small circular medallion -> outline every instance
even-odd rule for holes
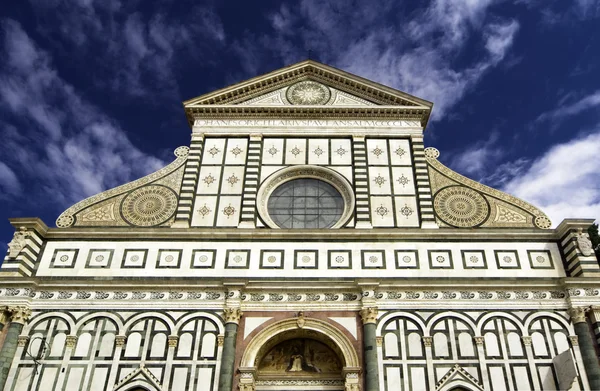
[[[440,154],[439,150],[433,147],[427,147],[429,148],[425,148],[424,153],[427,158],[437,159],[438,158]]]
[[[59,228],[65,228],[71,226],[74,222],[74,217],[70,215],[63,215],[58,218],[56,222],[56,226]]]
[[[177,205],[177,197],[176,193],[167,187],[156,185],[150,185],[134,190],[123,199],[121,209],[122,216],[126,222],[132,225],[146,227],[160,225],[169,219],[175,212]]]
[[[542,229],[546,229],[550,228],[552,224],[549,218],[545,216],[542,215],[540,216],[535,217],[534,223],[537,227]]]
[[[483,196],[474,190],[461,186],[453,186],[442,189],[435,195],[434,202],[434,208],[439,218],[449,225],[459,227],[474,227],[484,222],[487,218],[489,214],[489,205]]]
[[[289,102],[295,105],[324,105],[331,99],[331,91],[325,85],[312,81],[302,81],[291,86],[287,89],[286,96]]]

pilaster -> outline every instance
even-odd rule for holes
[[[245,174],[244,175],[244,186],[241,211],[241,219],[238,228],[256,228],[256,204],[259,181],[260,181],[260,174],[262,147],[262,134],[250,134]]]
[[[423,134],[411,135],[411,142],[414,165],[414,170],[416,178],[416,188],[421,221],[421,228],[439,228],[435,221],[433,205],[433,201],[430,183],[428,167],[425,154],[425,149],[423,139]]]
[[[178,205],[176,212],[175,220],[172,226],[174,228],[189,228],[193,210],[193,205],[198,179],[200,167],[200,163],[204,139],[203,134],[196,133],[192,133],[192,137],[188,154],[187,160],[185,165]]]
[[[376,327],[378,312],[378,308],[374,306],[364,307],[359,312],[362,319],[363,327],[364,364],[365,382],[365,391],[379,391],[379,378],[378,361],[377,348]]]
[[[232,289],[228,291],[227,305],[223,311],[223,315],[225,326],[225,334],[223,340],[223,349],[220,362],[221,364],[219,374],[219,391],[230,391],[232,387],[234,372],[234,366],[238,325],[243,314],[239,306],[241,291],[237,289]]]
[[[534,390],[541,390],[541,384],[538,372],[535,363],[534,358],[534,353],[532,347],[532,336],[522,336],[521,338],[523,345],[524,345],[530,373],[532,377],[533,385]]]
[[[587,374],[587,378],[591,389],[596,390],[600,390],[600,365],[594,346],[594,342],[588,326],[586,314],[590,309],[589,307],[573,307],[569,309],[569,314],[574,327],[577,338],[582,360]]]
[[[15,354],[19,345],[19,336],[25,324],[31,315],[31,310],[25,306],[9,306],[8,311],[10,314],[10,321],[4,342],[0,351],[0,390],[4,388]]]
[[[370,205],[368,185],[369,181],[368,177],[367,158],[365,135],[354,135],[352,144],[354,164],[354,181],[356,200],[356,208],[355,227],[358,228],[371,229],[372,227],[370,212]]]
[[[575,277],[600,277],[600,266],[592,248],[587,229],[595,221],[592,219],[564,219],[556,229],[560,238],[559,245],[563,254],[563,259],[565,270],[568,276]]]

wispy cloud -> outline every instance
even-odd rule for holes
[[[587,95],[572,103],[565,103],[571,98],[571,94],[568,94],[565,99],[561,99],[557,107],[547,112],[542,113],[536,118],[535,122],[540,123],[548,121],[560,121],[568,117],[573,116],[594,108],[600,107],[600,90],[593,93],[588,95]]]
[[[0,163],[0,180],[4,188],[16,195],[22,190],[29,194],[28,199],[57,210],[81,199],[148,173],[164,165],[162,161],[141,151],[131,143],[118,124],[79,94],[75,88],[64,80],[53,66],[52,57],[38,46],[16,21],[2,19],[0,26],[3,36],[0,53],[5,62],[0,65],[0,112],[3,118],[0,127],[3,137],[3,150],[12,152],[3,154]],[[12,202],[22,202],[20,198],[12,197]]]
[[[493,133],[488,140],[476,142],[468,147],[454,153],[450,153],[452,157],[450,159],[449,166],[458,172],[477,180],[481,180],[483,176],[491,171],[493,167],[497,167],[497,163],[505,156],[505,152],[498,144],[498,134]]]
[[[71,2],[31,0],[39,20],[39,30],[57,43],[56,49],[83,65],[91,58],[98,60],[90,70],[90,78],[96,85],[127,96],[138,97],[142,96],[150,103],[156,96],[167,96],[178,99],[180,95],[177,74],[183,63],[200,52],[206,57],[210,55],[210,46],[223,44],[226,38],[224,29],[219,17],[210,6],[188,5],[185,12],[175,12],[176,7],[170,2],[157,2],[145,8],[144,13],[133,10],[137,4],[112,0],[91,0],[80,2]]]
[[[507,182],[503,190],[530,202],[539,207],[550,216],[555,226],[559,224],[564,218],[600,218],[600,171],[597,164],[598,156],[600,149],[600,127],[592,133],[555,146],[533,162],[523,175],[518,176]]]
[[[434,119],[440,118],[462,99],[466,92],[477,84],[487,71],[501,62],[509,50],[519,29],[518,21],[489,13],[494,1],[446,0],[435,0],[419,11],[405,14],[396,7],[397,1],[382,1],[375,7],[370,4],[358,2],[334,1],[323,4],[316,0],[302,0],[293,13],[288,6],[284,5],[268,17],[275,34],[255,37],[250,41],[235,42],[239,54],[252,59],[252,68],[258,68],[257,60],[253,57],[258,47],[275,54],[285,63],[291,63],[306,57],[307,49],[312,49],[320,60],[365,77],[435,102]],[[469,41],[478,42],[481,55],[471,62],[456,61]]]

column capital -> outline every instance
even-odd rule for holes
[[[25,306],[9,306],[7,311],[11,313],[11,322],[22,324],[24,325],[29,319],[31,315],[31,309]]]
[[[263,138],[263,134],[261,133],[250,133],[249,137],[252,141],[252,139],[257,140],[261,140]]]
[[[224,335],[218,335],[217,338],[217,345],[219,346],[223,346],[224,342]]]
[[[238,324],[240,320],[243,313],[240,308],[235,308],[225,307],[223,311],[225,319],[225,323],[233,323]]]
[[[572,346],[578,346],[579,344],[579,337],[576,335],[570,335],[569,337],[570,343],[571,341]]]
[[[119,335],[115,336],[115,343],[117,347],[122,347],[125,345],[127,337],[123,335]]]
[[[530,336],[522,336],[521,338],[524,345],[528,346],[532,345],[532,337]]]
[[[483,336],[474,336],[473,338],[477,346],[478,345],[483,345],[485,340]]]
[[[432,336],[422,336],[422,340],[424,344],[425,347],[430,347],[432,346],[433,338]]]
[[[70,335],[66,337],[66,346],[70,348],[74,348],[76,345],[78,338],[78,337],[74,335]]]
[[[179,336],[177,335],[169,335],[168,338],[168,346],[171,347],[177,347],[178,339],[179,341]]]
[[[375,324],[377,320],[378,311],[378,307],[368,307],[361,309],[359,313],[361,317],[364,325],[372,323]]]
[[[23,347],[27,346],[28,342],[29,342],[30,338],[29,336],[18,336],[17,343],[17,344],[19,347]]]
[[[584,323],[586,322],[586,318],[585,313],[591,308],[587,307],[571,307],[573,308],[569,308],[568,312],[571,318],[571,320],[574,324],[577,323]]]
[[[383,337],[381,336],[377,336],[376,339],[376,343],[377,347],[382,347],[383,345]]]

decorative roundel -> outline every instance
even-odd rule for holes
[[[436,159],[438,158],[440,154],[439,150],[433,147],[427,147],[426,149],[425,147],[424,153],[427,158],[431,158]]]
[[[483,196],[479,193],[469,188],[461,186],[453,186],[442,189],[435,195],[434,202],[434,208],[439,218],[449,225],[459,227],[474,227],[484,222],[487,218],[489,214],[489,205]]]
[[[169,219],[175,212],[177,205],[177,197],[176,193],[167,187],[156,185],[149,185],[133,191],[124,198],[121,205],[121,212],[122,216],[126,222],[132,225],[146,227],[160,225]]]
[[[540,216],[535,217],[534,222],[535,226],[542,229],[546,229],[550,228],[552,224],[550,219],[544,215],[540,215]]]
[[[58,218],[56,222],[56,226],[59,228],[65,228],[71,226],[74,222],[74,217],[70,215],[63,215]]]
[[[312,81],[302,81],[291,86],[287,89],[286,96],[289,102],[294,105],[324,105],[331,99],[331,92],[329,88],[322,84]]]
[[[174,150],[174,155],[178,157],[184,157],[188,155],[189,153],[189,148],[186,146],[180,146]]]

